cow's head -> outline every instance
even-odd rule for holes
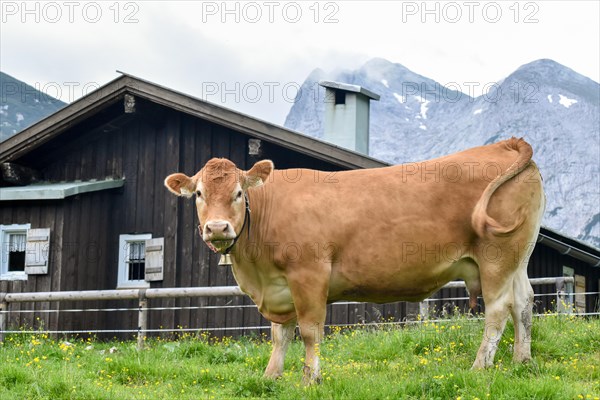
[[[245,193],[248,188],[260,186],[265,182],[275,167],[270,160],[258,161],[249,171],[243,171],[237,168],[233,162],[222,158],[213,158],[195,175],[191,177],[181,173],[176,173],[168,176],[165,180],[165,185],[170,191],[179,196],[191,197],[195,195],[198,216],[200,223],[199,227],[203,240],[215,251],[223,252],[232,246],[236,237],[241,234],[246,216],[246,208]]]

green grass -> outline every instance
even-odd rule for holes
[[[546,316],[534,319],[532,349],[534,361],[525,365],[512,364],[512,329],[509,325],[498,350],[494,367],[484,371],[470,371],[481,338],[484,322],[460,316],[443,323],[426,322],[417,326],[401,328],[391,326],[335,330],[321,344],[323,384],[306,387],[301,386],[303,345],[295,340],[288,353],[285,375],[275,382],[261,377],[270,355],[270,343],[261,338],[221,339],[210,338],[205,332],[194,337],[183,333],[178,340],[148,339],[145,351],[136,351],[135,342],[101,342],[93,340],[55,340],[43,334],[10,335],[0,347],[0,399],[211,399],[256,398],[291,399],[579,399],[600,399],[600,320],[569,316]]]

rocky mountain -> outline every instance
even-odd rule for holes
[[[400,65],[381,59],[373,59],[357,70],[326,72],[318,69],[312,72],[304,83],[285,121],[286,127],[320,138],[323,134],[324,89],[318,86],[318,80],[325,79],[360,85],[382,96],[380,101],[371,101],[370,155],[390,163],[404,163],[432,158],[475,146],[491,143],[513,136],[523,137],[534,147],[534,158],[542,171],[547,197],[547,207],[543,225],[580,240],[600,248],[600,84],[552,60],[538,60],[522,66],[503,80],[492,86],[486,94],[476,97],[467,96],[468,87],[446,87],[432,80],[417,74]]]
[[[25,83],[7,74],[0,72],[0,142],[5,140],[29,126],[35,123],[65,106],[65,103],[48,95]]]

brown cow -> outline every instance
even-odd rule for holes
[[[282,375],[286,350],[298,323],[306,351],[304,377],[306,384],[320,380],[318,345],[323,336],[327,303],[343,300],[381,303],[404,300],[418,301],[426,298],[451,280],[463,279],[468,287],[472,305],[481,293],[486,305],[484,337],[473,366],[478,369],[492,365],[497,346],[510,312],[515,324],[514,361],[529,361],[533,292],[527,276],[527,264],[538,234],[545,203],[541,176],[532,158],[532,149],[523,139],[512,139],[427,161],[383,168],[328,173],[306,169],[275,170],[272,161],[259,161],[248,171],[241,171],[228,159],[212,159],[193,177],[178,173],[166,177],[165,186],[176,195],[195,196],[202,238],[214,251],[232,254],[234,275],[241,289],[251,297],[262,314],[272,322],[273,351],[265,373],[269,378]]]

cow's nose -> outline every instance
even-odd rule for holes
[[[208,236],[226,236],[230,234],[231,230],[230,224],[225,221],[217,221],[213,222],[211,221],[206,223],[205,230],[205,234]]]

